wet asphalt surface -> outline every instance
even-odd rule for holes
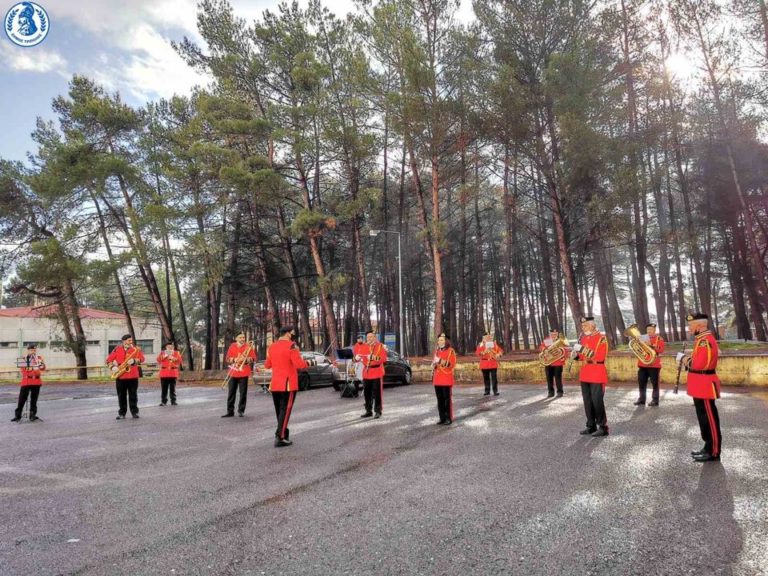
[[[456,420],[451,427],[438,426],[433,388],[423,385],[385,389],[383,419],[361,420],[361,399],[343,399],[329,388],[299,393],[290,425],[293,447],[273,448],[275,420],[271,398],[250,386],[246,418],[222,419],[226,392],[213,388],[180,387],[177,407],[158,407],[159,389],[144,387],[140,393],[141,419],[115,421],[117,401],[109,386],[44,386],[38,409],[43,422],[10,424],[18,387],[0,386],[0,575],[242,574],[289,575],[518,575],[646,575],[768,575],[768,404],[754,395],[727,392],[719,403],[724,439],[721,463],[695,464],[687,453],[702,446],[691,399],[664,391],[660,408],[634,408],[635,392],[629,388],[610,388],[605,395],[612,435],[604,439],[578,436],[584,420],[579,389],[567,386],[564,399],[546,400],[542,385],[502,385],[500,397],[483,397],[481,386],[454,389]]]

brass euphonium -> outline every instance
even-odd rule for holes
[[[657,353],[655,349],[641,340],[641,334],[636,324],[633,324],[624,331],[623,335],[629,339],[628,345],[630,349],[642,364],[650,365],[654,362],[657,356]]]
[[[564,337],[561,336],[558,340],[555,341],[549,346],[540,352],[539,357],[540,363],[544,366],[548,366],[557,361],[565,358],[565,349],[569,344],[568,340]]]

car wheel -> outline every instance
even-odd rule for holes
[[[412,382],[412,374],[410,369],[407,369],[401,381],[403,385],[410,385]]]
[[[310,387],[310,379],[308,375],[300,375],[299,380],[299,390],[301,391],[305,391],[309,389]]]

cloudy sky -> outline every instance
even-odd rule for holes
[[[22,161],[33,147],[29,134],[34,129],[36,116],[52,119],[50,103],[53,98],[66,93],[67,85],[73,74],[82,74],[94,79],[112,91],[119,91],[124,100],[133,105],[143,105],[146,101],[189,91],[195,84],[205,84],[206,80],[187,67],[170,45],[170,40],[180,40],[186,35],[200,40],[196,30],[196,0],[39,0],[50,16],[50,31],[44,42],[34,48],[21,48],[11,43],[4,33],[0,36],[0,158]],[[278,0],[230,0],[237,14],[249,21],[258,18],[265,9],[276,10]],[[327,0],[327,4],[338,16],[354,10],[352,0]],[[4,15],[19,0],[0,0],[0,15]],[[470,0],[463,0],[461,14],[471,13]]]

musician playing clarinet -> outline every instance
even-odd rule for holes
[[[225,361],[229,365],[228,382],[227,411],[221,418],[234,417],[235,403],[236,396],[239,390],[238,415],[243,418],[246,406],[248,379],[252,372],[252,365],[256,360],[256,354],[253,345],[246,342],[246,335],[241,332],[236,337],[235,342],[231,344],[226,354]]]
[[[29,421],[36,421],[40,419],[37,416],[37,401],[42,383],[41,374],[45,369],[43,357],[37,354],[36,344],[30,343],[27,347],[25,355],[20,366],[21,374],[20,392],[17,407],[12,422],[20,422],[23,410],[28,398],[30,403],[29,408]]]
[[[182,363],[182,358],[180,352],[175,349],[175,344],[172,340],[166,343],[165,348],[157,357],[157,362],[160,368],[159,374],[161,385],[161,401],[160,406],[166,406],[170,395],[171,406],[177,405],[176,386]]]
[[[117,346],[107,358],[106,363],[115,372],[124,372],[116,377],[116,389],[119,405],[117,420],[124,420],[129,407],[133,419],[139,419],[139,412],[137,395],[140,375],[139,365],[145,361],[144,353],[135,345],[131,334],[124,334],[121,339],[121,344]]]

